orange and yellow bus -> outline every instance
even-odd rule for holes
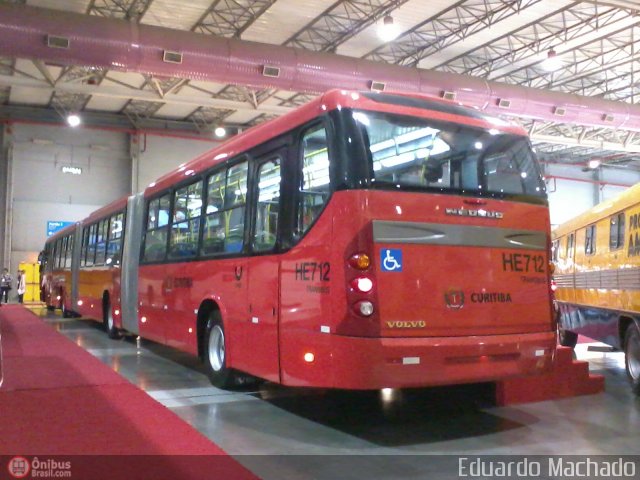
[[[45,293],[49,306],[102,321],[113,338],[125,331],[199,355],[205,363],[213,384],[226,388],[246,374],[287,385],[361,389],[409,387],[486,381],[545,372],[553,363],[557,335],[550,289],[548,208],[544,182],[523,128],[447,101],[416,95],[331,91],[282,117],[251,129],[160,178],[141,193],[115,202],[50,239],[46,244]]]
[[[554,280],[557,289],[555,293],[560,314],[560,342],[564,345],[574,347],[580,334],[607,344],[617,349],[624,350],[626,369],[634,392],[640,396],[640,183],[617,196],[594,207],[580,216],[557,227],[553,233],[553,259],[556,266]]]

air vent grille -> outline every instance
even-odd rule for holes
[[[47,35],[46,40],[47,46],[51,48],[68,49],[70,46],[70,42],[69,38],[60,36],[51,35]]]
[[[441,93],[441,97],[447,100],[451,100],[452,101],[456,99],[456,93],[452,91],[444,91]]]
[[[267,77],[278,78],[280,75],[280,68],[276,66],[264,65],[263,68],[262,72],[263,76]]]
[[[163,61],[166,63],[181,64],[183,59],[183,55],[179,52],[163,50]]]
[[[370,85],[370,89],[371,91],[382,92],[384,91],[386,87],[386,83],[385,82],[377,81],[371,81]]]

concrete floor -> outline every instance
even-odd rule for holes
[[[458,465],[460,455],[640,455],[640,401],[633,396],[626,381],[623,353],[588,353],[584,344],[577,347],[578,358],[589,359],[592,372],[605,374],[607,390],[602,394],[502,408],[492,406],[492,393],[489,385],[398,391],[386,396],[379,392],[324,391],[287,388],[266,384],[255,390],[230,392],[211,387],[197,358],[148,341],[132,339],[109,340],[98,324],[90,321],[62,318],[43,310],[35,310],[58,330],[169,408],[265,480],[326,479],[459,478]]]

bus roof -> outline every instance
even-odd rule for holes
[[[342,108],[353,108],[376,111],[384,111],[411,114],[418,114],[426,109],[431,111],[434,117],[443,120],[455,121],[483,128],[493,128],[500,131],[525,136],[527,131],[515,123],[492,117],[481,112],[450,101],[421,94],[407,93],[379,93],[369,92],[363,93],[341,90],[332,90],[280,117],[253,127],[206,152],[190,162],[184,163],[174,170],[166,174],[150,184],[145,191],[145,197],[151,196],[190,176],[195,175],[270,139],[274,138],[330,111]]]
[[[46,239],[45,244],[50,243],[57,240],[57,239],[65,236],[69,234],[74,232],[77,226],[80,222],[76,222],[71,225],[69,225],[60,230],[57,231],[52,235]]]
[[[104,217],[125,209],[128,200],[128,196],[126,196],[118,199],[98,209],[93,212],[86,218],[82,222],[83,224],[87,224],[100,219]]]
[[[128,197],[122,197],[98,209],[93,212],[87,217],[58,231],[47,239],[45,243],[49,243],[67,235],[73,232],[78,225],[86,225],[117,212],[125,209],[127,203]]]
[[[585,212],[570,220],[556,227],[553,231],[553,237],[557,238],[571,232],[610,216],[629,207],[640,203],[640,182],[634,186],[630,187],[614,197],[598,204]]]

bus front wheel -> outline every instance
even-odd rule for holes
[[[625,348],[625,363],[626,371],[632,387],[633,392],[640,397],[640,332],[638,328],[635,324],[630,324],[626,331],[624,344]]]
[[[234,371],[227,367],[227,358],[226,356],[227,342],[223,325],[218,312],[213,312],[207,324],[205,342],[204,359],[208,376],[213,385],[220,388],[228,388],[234,386],[236,382],[236,376]]]
[[[577,333],[560,328],[558,332],[558,336],[559,344],[566,347],[572,348],[572,349],[576,347],[578,339],[578,335]]]

